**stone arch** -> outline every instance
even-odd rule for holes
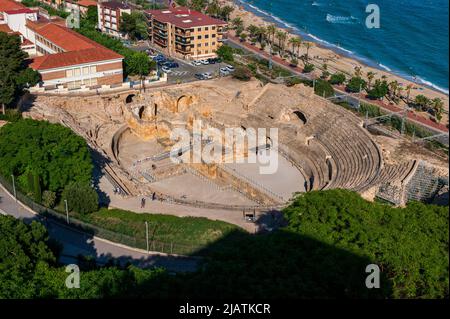
[[[177,112],[183,112],[185,111],[191,106],[192,102],[192,97],[184,95],[183,95],[177,99]]]
[[[307,122],[306,116],[300,111],[297,110],[293,112],[303,124],[306,124]]]
[[[139,119],[142,119],[144,114],[145,108],[145,106],[140,106],[142,107],[139,107],[138,111],[138,115]]]
[[[135,98],[135,94],[130,94],[126,97],[125,102],[127,104],[132,103],[133,101],[134,96]]]

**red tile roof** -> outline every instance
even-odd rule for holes
[[[33,29],[38,34],[55,44],[66,52],[42,56],[32,59],[31,67],[36,70],[40,70],[56,68],[99,61],[119,59],[124,58],[119,54],[106,48],[91,39],[87,38],[68,28],[54,23],[42,23],[40,24],[32,23],[27,25]]]
[[[44,70],[65,67],[73,65],[78,65],[88,63],[111,60],[122,58],[122,56],[110,50],[100,47],[81,50],[66,52],[36,57],[31,59],[30,67],[36,70]]]
[[[28,8],[23,8],[19,9],[16,9],[3,11],[7,14],[10,15],[19,14],[30,13],[34,13],[38,12],[36,10],[32,10]]]
[[[164,23],[170,23],[178,27],[185,28],[213,25],[226,25],[227,23],[221,20],[213,18],[209,16],[193,10],[183,7],[177,7],[177,8],[158,10],[147,10],[146,12],[153,16],[157,20]]]
[[[87,7],[92,6],[97,6],[97,1],[91,0],[81,0],[77,2],[79,6]]]
[[[8,33],[12,33],[13,31],[9,28],[7,24],[0,24],[0,32]]]
[[[17,10],[26,8],[25,6],[20,3],[16,2],[12,0],[0,0],[0,12],[4,12],[10,10]]]

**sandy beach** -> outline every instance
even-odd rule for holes
[[[376,73],[375,80],[385,75],[388,82],[397,81],[404,90],[409,84],[413,85],[413,89],[411,90],[410,97],[412,100],[417,95],[422,94],[431,99],[436,98],[441,98],[444,103],[445,111],[441,123],[448,123],[449,96],[425,85],[416,83],[386,71],[368,66],[354,59],[342,55],[328,48],[326,48],[315,42],[313,46],[309,49],[309,55],[315,63],[317,65],[327,64],[328,70],[332,73],[339,71],[350,75],[354,74],[355,67],[360,67],[364,78],[369,71]],[[264,18],[246,10],[243,7],[236,4],[231,0],[222,0],[223,4],[233,6],[235,9],[231,15],[231,20],[237,17],[242,19],[246,28],[250,25],[263,26],[273,25],[273,21],[268,21]],[[293,34],[288,30],[279,27],[279,29],[289,33],[287,41],[291,37],[298,36],[297,34]],[[301,46],[300,55],[306,54],[306,48]],[[317,75],[321,74],[321,70],[315,70]],[[401,94],[406,95],[405,89]],[[267,46],[266,51],[270,50]],[[229,30],[233,33],[235,31]]]

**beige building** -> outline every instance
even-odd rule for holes
[[[149,25],[149,32],[152,43],[162,47],[169,54],[177,54],[186,59],[200,59],[214,57],[216,56],[216,51],[222,44],[226,37],[226,33],[227,23],[221,20],[210,17],[199,12],[182,7],[160,10],[149,10],[145,11]]]
[[[131,8],[128,4],[115,1],[109,1],[107,2],[100,2],[97,4],[98,10],[98,27],[102,32],[115,37],[122,37],[120,30],[121,17],[123,13],[131,14]]]

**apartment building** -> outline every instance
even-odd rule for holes
[[[221,20],[213,18],[199,12],[183,7],[177,7],[163,10],[149,10],[145,11],[148,21],[151,38],[152,43],[156,44],[166,50],[168,54],[176,54],[186,59],[197,59],[215,57],[216,51],[222,44],[226,37],[227,23]]]
[[[81,15],[85,15],[90,7],[97,7],[97,1],[91,0],[77,0],[79,1],[73,0],[65,0],[65,10],[69,12],[74,11],[79,11]]]
[[[0,15],[2,19],[0,25],[0,32],[19,35],[22,40],[22,47],[30,56],[30,67],[39,72],[42,78],[41,86],[48,87],[62,86],[69,89],[76,89],[84,86],[88,87],[106,85],[119,84],[123,83],[123,57],[115,52],[106,48],[95,42],[66,27],[64,19],[44,16],[40,15],[38,10],[29,9],[12,0],[0,0]]]
[[[122,37],[122,34],[120,32],[120,19],[123,13],[131,14],[131,7],[127,4],[119,2],[113,1],[106,2],[102,2],[97,4],[98,10],[98,28],[103,32],[112,36],[117,37]]]

